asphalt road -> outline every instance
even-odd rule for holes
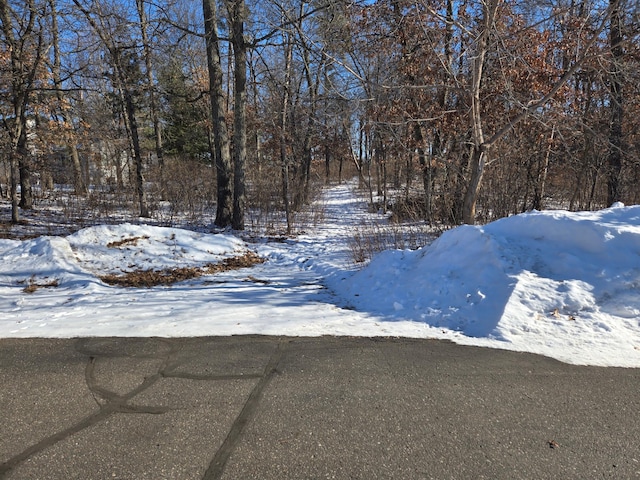
[[[16,339],[0,339],[0,479],[86,479],[341,479],[640,479],[640,370],[570,366],[541,356],[461,346],[436,340],[337,338],[222,337],[218,338],[163,339],[156,338]]]

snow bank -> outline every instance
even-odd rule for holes
[[[369,266],[342,282],[345,297],[356,309],[381,313],[391,318],[424,322],[432,326],[457,331],[467,337],[499,340],[507,348],[544,352],[557,351],[554,356],[569,361],[576,351],[590,348],[596,364],[607,363],[605,346],[613,344],[630,357],[637,357],[640,344],[640,207],[616,207],[600,211],[572,213],[564,211],[533,212],[499,220],[485,226],[463,226],[447,232],[431,245],[420,250],[384,252],[373,259]]]

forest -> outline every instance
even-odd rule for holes
[[[634,0],[315,0],[166,0],[0,0],[0,222],[9,228],[42,202],[56,202],[69,213],[79,204],[96,219],[123,207],[134,217],[149,217],[165,223],[178,216],[198,222],[209,211],[216,227],[238,230],[279,217],[287,235],[296,231],[296,216],[325,184],[357,177],[373,209],[393,212],[393,217],[446,226],[480,223],[535,209],[594,210],[619,202],[640,203],[640,5]]]

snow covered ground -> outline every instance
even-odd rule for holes
[[[246,243],[231,234],[203,234],[180,229],[128,224],[90,227],[66,237],[45,236],[26,241],[0,240],[0,337],[153,336],[192,336],[258,334],[301,336],[335,335],[394,336],[447,339],[459,343],[543,354],[573,364],[640,367],[640,206],[619,206],[596,212],[545,211],[514,216],[483,226],[464,226],[448,231],[428,247],[413,251],[383,251],[368,266],[359,270],[353,265],[348,244],[355,226],[370,216],[347,184],[327,189],[324,199],[324,222],[312,232],[285,242]],[[98,276],[136,270],[198,267],[242,255],[251,249],[268,261],[254,267],[204,275],[167,286],[136,288],[107,285]]]

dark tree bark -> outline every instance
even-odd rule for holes
[[[27,109],[37,70],[42,58],[43,41],[41,32],[36,31],[37,22],[36,18],[37,12],[33,0],[27,0],[24,16],[14,15],[6,0],[0,0],[0,21],[5,41],[9,47],[11,88],[10,96],[13,118],[11,122],[5,122],[10,140],[9,160],[10,168],[10,193],[12,208],[11,223],[18,223],[20,219],[19,208],[32,208],[32,203],[29,161],[27,149]],[[21,19],[19,38],[14,35],[13,17]],[[21,193],[19,202],[17,190],[18,180],[21,185]]]
[[[23,143],[26,143],[18,148],[23,153],[18,156],[19,173],[21,193],[20,198],[19,207],[25,210],[29,210],[33,208],[33,193],[31,181],[31,164],[29,156],[27,155],[26,142]]]
[[[622,17],[623,9],[622,4],[624,0],[609,0],[611,14],[609,36],[611,55],[610,78],[609,82],[610,98],[610,115],[609,148],[607,163],[607,198],[608,206],[621,199],[620,176],[622,167],[623,147],[623,132],[622,128],[624,109],[623,104],[624,100],[622,88],[622,63],[624,52],[623,48]]]
[[[227,0],[227,7],[231,25],[231,33],[234,61],[234,124],[233,147],[234,180],[233,201],[232,228],[236,230],[244,230],[244,217],[246,200],[245,185],[245,169],[247,152],[246,111],[247,46],[244,36],[244,25],[246,13],[246,6],[244,0]]]
[[[284,52],[285,56],[284,73],[284,81],[279,119],[279,140],[282,182],[282,199],[285,212],[287,228],[286,233],[289,234],[292,232],[292,212],[291,203],[289,197],[289,167],[287,153],[287,138],[286,134],[287,122],[287,117],[289,106],[291,82],[291,72],[292,52],[293,50],[291,36],[285,32],[283,33],[284,41]]]
[[[231,157],[229,139],[225,117],[223,75],[220,56],[219,40],[217,26],[217,9],[215,0],[203,0],[203,9],[208,70],[209,74],[209,93],[211,105],[211,112],[213,123],[213,148],[212,155],[216,167],[217,189],[217,207],[215,225],[223,228],[231,226],[233,204],[231,179]]]
[[[414,139],[417,145],[417,153],[422,175],[424,194],[425,219],[430,225],[432,222],[432,200],[433,196],[432,181],[432,175],[431,158],[429,158],[425,150],[424,139],[420,123],[416,122],[414,125]]]
[[[148,208],[144,184],[144,178],[143,163],[139,139],[138,127],[135,112],[135,106],[133,101],[132,94],[126,87],[123,91],[125,99],[126,114],[128,119],[136,169],[135,185],[137,198],[139,203],[139,213],[140,217],[149,217],[150,215]]]

